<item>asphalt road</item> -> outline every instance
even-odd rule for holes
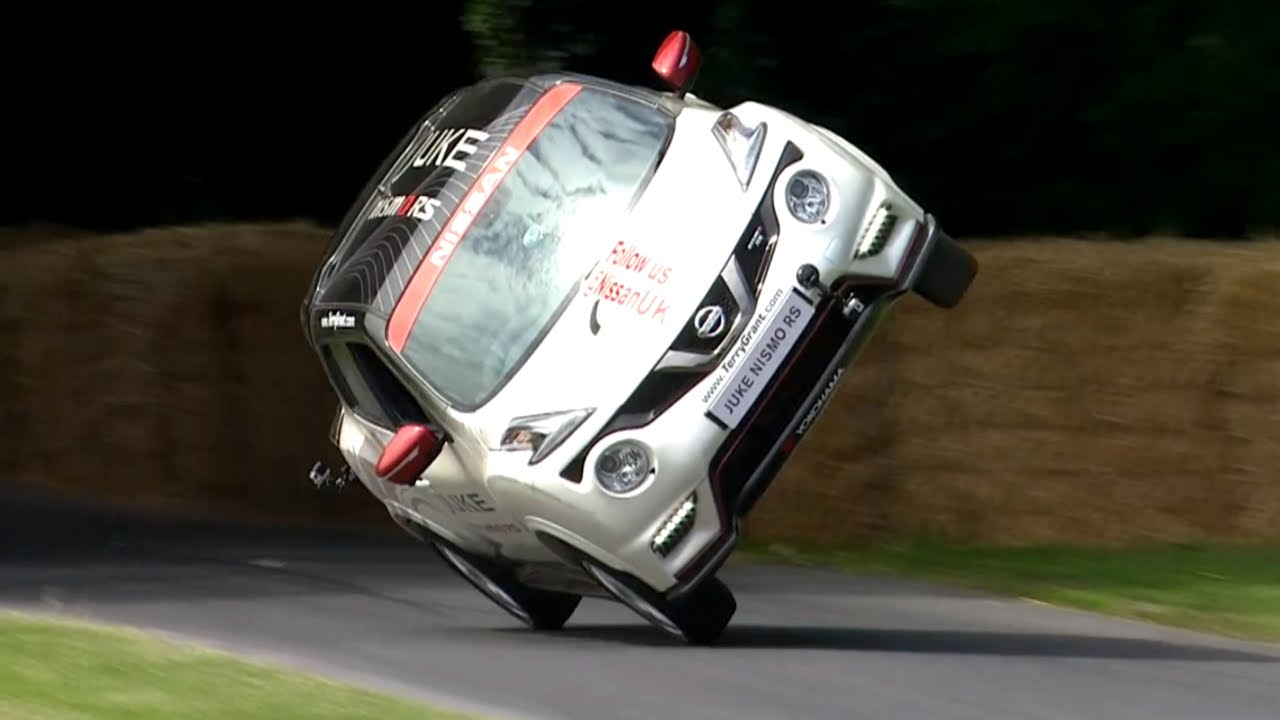
[[[658,718],[840,718],[1018,720],[1274,720],[1280,716],[1280,650],[924,585],[816,571],[732,564],[724,576],[738,594],[740,609],[720,648],[691,648],[672,643],[618,605],[587,599],[566,630],[542,635],[525,630],[453,576],[434,556],[405,537],[248,530],[213,526],[185,527],[108,518],[91,511],[40,507],[0,495],[0,604],[80,615],[153,629],[397,693],[515,717],[603,719]]]

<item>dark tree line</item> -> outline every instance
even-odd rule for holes
[[[649,57],[670,28],[689,29],[707,57],[696,92],[723,106],[748,98],[776,104],[832,128],[872,154],[960,236],[1068,232],[1239,236],[1280,226],[1280,4],[1258,0],[857,0],[832,4],[743,0],[443,0],[404,9],[313,6],[305,14],[261,13],[256,4],[231,2],[148,8],[144,23],[111,8],[34,8],[19,30],[30,41],[1,50],[9,70],[6,171],[15,181],[0,209],[0,224],[44,220],[104,229],[163,223],[303,217],[335,223],[386,152],[439,96],[482,75],[519,69],[560,67],[650,84]]]
[[[649,55],[668,29],[678,26],[692,31],[708,56],[696,92],[723,105],[750,98],[777,104],[831,127],[878,158],[919,199],[969,235],[1097,231],[1122,234],[1171,233],[1234,237],[1280,226],[1280,5],[1265,2],[1182,0],[1037,0],[869,0],[829,5],[752,0],[668,4],[622,0],[469,0],[464,11],[465,28],[474,36],[482,73],[541,65],[602,72],[644,82]]]

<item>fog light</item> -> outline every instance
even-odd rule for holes
[[[898,217],[890,204],[886,202],[881,204],[874,213],[858,243],[854,254],[854,258],[863,258],[875,256],[883,250],[898,222]]]
[[[826,215],[830,204],[830,194],[828,184],[822,176],[812,170],[801,170],[791,177],[786,187],[786,200],[789,211],[798,221],[809,224],[816,223]]]
[[[651,550],[661,556],[665,557],[686,537],[693,526],[696,516],[696,495],[690,495],[666,520],[651,540]]]
[[[595,464],[595,474],[597,482],[605,492],[616,495],[622,495],[632,492],[641,486],[653,470],[652,458],[647,448],[638,442],[630,440],[624,440],[610,446],[600,454]]]

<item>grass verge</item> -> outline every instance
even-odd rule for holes
[[[1280,642],[1280,545],[1190,545],[1174,544],[1119,548],[1044,547],[968,547],[929,542],[912,542],[903,544],[840,549],[752,543],[743,547],[743,557],[915,578],[1028,598],[1048,603],[1251,640]]]
[[[421,720],[462,719],[468,716],[423,707],[356,688],[243,661],[216,652],[182,646],[138,632],[102,627],[76,621],[51,620],[14,613],[0,614],[0,717],[34,720],[172,720],[190,718],[253,720],[325,719],[362,720]]]

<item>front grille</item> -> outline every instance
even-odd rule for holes
[[[635,418],[625,424],[631,427],[646,424],[673,404],[700,381],[702,373],[673,371],[654,372],[647,376],[622,405],[616,415],[616,419]],[[621,425],[614,425],[609,431],[620,429]]]
[[[729,286],[723,277],[717,277],[711,288],[703,298],[694,314],[685,324],[670,349],[679,352],[693,353],[712,356],[725,340],[725,335],[738,317],[742,309]],[[717,331],[704,337],[699,336],[699,320],[716,322],[720,325]],[[702,318],[703,311],[717,311],[721,314],[719,318]],[[713,325],[707,324],[706,328],[715,329]]]
[[[777,241],[779,228],[771,200],[773,195],[771,186],[764,202],[756,210],[747,229],[735,247],[733,257],[738,264],[753,294],[758,295],[765,276]]]
[[[679,370],[664,370],[650,373],[620,407],[618,411],[595,437],[598,438],[619,430],[645,426],[652,421],[681,398],[701,380],[705,373]],[[562,469],[560,477],[575,483],[582,482],[586,456],[593,443],[589,444]]]
[[[829,298],[819,304],[814,322],[792,349],[783,365],[764,390],[751,415],[729,434],[710,462],[709,473],[722,518],[727,520],[730,513],[743,513],[757,498],[743,498],[744,488],[753,475],[773,476],[780,468],[790,446],[784,446],[777,452],[778,443],[790,425],[805,408],[806,401],[816,385],[827,381],[826,370],[839,353],[856,325],[856,320],[847,319],[841,311],[841,301]],[[864,287],[854,292],[868,308],[891,289],[884,287]],[[833,295],[840,298],[845,295],[847,286]]]
[[[791,351],[785,363],[764,390],[753,414],[730,434],[712,459],[709,470],[722,515],[726,517],[736,505],[746,482],[768,458],[776,442],[799,411],[814,383],[819,381],[828,363],[835,357],[852,326],[839,311],[838,304],[828,299],[820,306],[814,323]]]

